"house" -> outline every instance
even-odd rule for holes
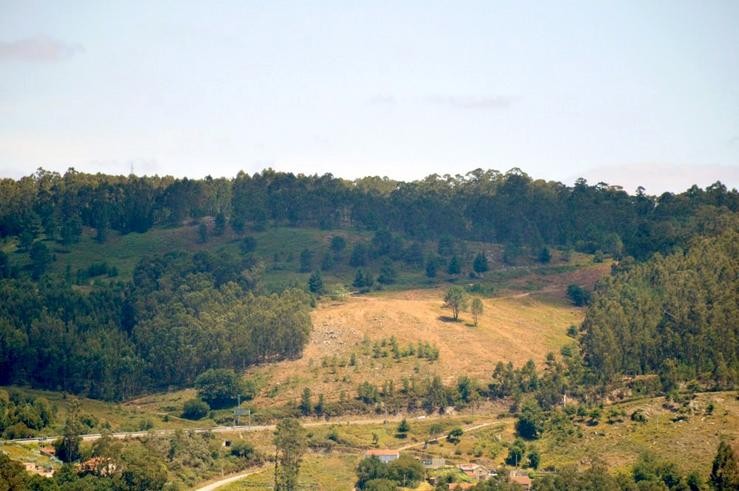
[[[393,461],[399,458],[400,452],[396,450],[382,449],[370,449],[365,453],[365,457],[377,457],[380,461],[384,463],[388,463]]]
[[[458,467],[460,470],[468,476],[477,480],[482,480],[487,478],[489,474],[488,469],[481,465],[472,463],[468,463],[464,464],[459,464]]]
[[[526,491],[530,491],[532,488],[532,481],[530,477],[526,474],[522,472],[513,470],[509,475],[509,482],[517,486],[521,489]]]
[[[445,459],[440,457],[429,457],[421,459],[422,465],[427,469],[437,469],[446,465]]]

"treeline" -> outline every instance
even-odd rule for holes
[[[591,186],[581,179],[574,186],[534,179],[516,168],[506,173],[478,169],[463,176],[431,176],[415,182],[398,182],[374,177],[348,181],[325,175],[304,176],[267,170],[251,175],[241,172],[233,179],[176,179],[169,177],[130,177],[85,174],[70,170],[63,175],[42,170],[19,180],[0,180],[0,236],[18,235],[21,247],[29,249],[38,235],[67,244],[79,239],[83,226],[95,227],[97,239],[104,242],[110,229],[121,233],[144,232],[156,225],[177,226],[190,219],[212,215],[219,230],[228,224],[239,233],[249,226],[257,230],[275,224],[329,228],[352,227],[376,230],[387,228],[412,239],[425,240],[448,236],[537,248],[544,244],[571,246],[587,252],[624,253],[640,259],[656,251],[667,253],[696,233],[708,233],[721,227],[722,217],[739,209],[739,193],[717,182],[703,190],[695,186],[683,193],[648,196],[641,188],[632,196],[619,187],[600,183]]]
[[[665,257],[658,255],[643,264],[622,263],[615,274],[598,285],[582,326],[582,346],[586,362],[593,373],[603,381],[611,380],[617,374],[659,373],[667,392],[681,380],[699,379],[710,381],[717,388],[730,389],[736,383],[739,372],[739,307],[737,297],[739,289],[739,236],[735,222],[724,233],[712,238],[695,238],[686,253],[676,253]]]
[[[142,259],[136,268],[131,282],[114,281],[100,285],[88,293],[81,293],[68,281],[48,275],[36,282],[21,278],[0,280],[0,384],[25,384],[110,400],[126,398],[146,391],[191,384],[199,374],[211,368],[244,368],[257,362],[299,356],[308,339],[310,330],[310,297],[302,291],[290,290],[268,296],[254,294],[254,287],[258,274],[252,259],[205,253],[191,254],[176,252]]]

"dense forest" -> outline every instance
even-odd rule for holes
[[[516,168],[504,173],[479,169],[462,176],[432,175],[420,181],[400,182],[374,177],[348,181],[328,175],[306,176],[267,170],[251,175],[241,172],[233,179],[177,179],[170,177],[129,177],[79,173],[71,169],[63,175],[42,170],[19,180],[0,180],[0,237],[16,235],[23,247],[30,247],[39,234],[66,244],[76,241],[85,225],[96,229],[98,240],[104,241],[110,229],[123,233],[148,231],[153,226],[178,225],[191,218],[211,216],[241,232],[247,225],[258,229],[275,224],[329,228],[348,227],[373,230],[388,228],[412,239],[437,239],[445,236],[509,244],[513,247],[552,245],[565,245],[589,252],[624,253],[641,260],[656,251],[665,254],[697,233],[705,233],[720,227],[722,216],[739,209],[739,194],[718,182],[704,190],[695,186],[680,194],[665,193],[658,197],[646,195],[641,187],[633,196],[618,187],[602,183],[591,185],[581,179],[573,186],[533,179]]]
[[[368,257],[385,259],[377,282],[394,282],[393,259],[402,260],[432,277],[442,265],[426,259],[420,241],[435,240],[441,256],[449,255],[453,238],[505,244],[505,257],[544,250],[550,245],[609,255],[620,261],[618,273],[597,290],[585,324],[582,344],[587,364],[604,382],[616,374],[671,370],[690,376],[733,377],[737,369],[736,236],[721,231],[735,229],[739,194],[718,183],[703,190],[695,186],[683,193],[648,196],[640,188],[634,196],[615,186],[578,181],[573,187],[532,179],[515,168],[507,173],[477,170],[462,176],[431,176],[416,182],[395,182],[382,177],[347,181],[330,176],[302,176],[268,170],[252,175],[241,173],[233,179],[186,179],[82,174],[71,169],[63,175],[42,170],[21,180],[0,179],[0,239],[13,250],[26,254],[31,263],[22,265],[0,249],[0,384],[23,384],[114,400],[154,390],[191,385],[198,375],[212,368],[242,369],[255,363],[299,356],[310,335],[310,294],[293,288],[267,295],[259,286],[261,267],[254,255],[254,239],[245,234],[238,253],[174,252],[141,258],[130,280],[119,280],[115,268],[96,263],[74,274],[49,273],[54,241],[63,249],[78,241],[85,226],[93,230],[96,240],[105,243],[110,233],[145,233],[153,227],[176,227],[212,216],[212,233],[221,234],[229,225],[237,235],[278,225],[375,231],[372,242],[355,244],[347,263],[358,268],[354,286],[361,290],[372,286],[374,279],[364,268]],[[347,242],[336,235],[324,263],[339,257]],[[301,271],[311,272],[313,250],[300,253]],[[319,295],[323,287],[319,272],[312,275],[308,290]],[[105,274],[110,280],[79,288],[85,278]],[[474,272],[487,271],[486,257],[479,253],[474,262]],[[460,274],[458,259],[453,256],[447,265],[449,274]],[[201,234],[211,233],[201,220]],[[691,243],[691,253],[681,253]]]
[[[739,289],[739,273],[737,261],[739,254],[739,234],[733,225],[717,237],[695,238],[685,253],[679,252],[665,257],[659,254],[641,264],[622,262],[616,274],[604,280],[596,289],[583,326],[583,348],[588,364],[598,376],[606,380],[619,373],[638,374],[659,372],[668,385],[676,380],[700,378],[713,381],[718,388],[731,388],[739,371],[739,308],[737,296]]]
[[[254,295],[248,273],[250,260],[206,254],[171,253],[167,255],[142,259],[129,283],[111,282],[86,293],[77,291],[63,279],[45,276],[38,283],[28,279],[7,279],[0,282],[0,383],[29,383],[34,386],[83,394],[96,398],[121,399],[149,390],[191,384],[198,375],[210,368],[243,368],[253,363],[276,358],[298,356],[308,339],[310,328],[310,297],[302,291],[287,290],[279,294]]]

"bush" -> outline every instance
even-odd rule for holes
[[[243,458],[251,460],[256,457],[256,452],[252,444],[246,441],[238,440],[231,443],[230,452],[232,456]]]
[[[234,404],[238,395],[250,395],[244,394],[246,386],[241,383],[240,377],[234,370],[228,369],[210,369],[196,377],[195,386],[198,390],[199,397],[206,402],[213,408],[222,408]]]
[[[182,416],[184,418],[192,420],[197,420],[201,419],[207,415],[210,410],[209,405],[205,402],[199,399],[192,399],[185,402],[184,405]]]
[[[459,443],[460,439],[460,438],[463,434],[463,430],[459,427],[455,427],[448,433],[447,437],[447,441],[454,444]]]
[[[586,290],[580,286],[575,284],[571,284],[567,287],[566,294],[569,300],[576,306],[584,306],[589,304],[591,299],[591,294]]]
[[[631,413],[630,419],[635,422],[644,423],[648,422],[647,421],[647,417],[643,411],[644,410],[638,409]]]

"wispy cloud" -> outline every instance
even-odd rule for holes
[[[449,95],[434,95],[426,98],[427,101],[434,104],[444,105],[464,109],[494,110],[501,109],[506,109],[510,107],[516,99],[514,97],[501,95],[493,96],[471,96]]]
[[[7,42],[0,41],[0,61],[50,62],[54,62],[64,60],[84,51],[83,46],[70,44],[44,36],[36,36],[36,37]]]

